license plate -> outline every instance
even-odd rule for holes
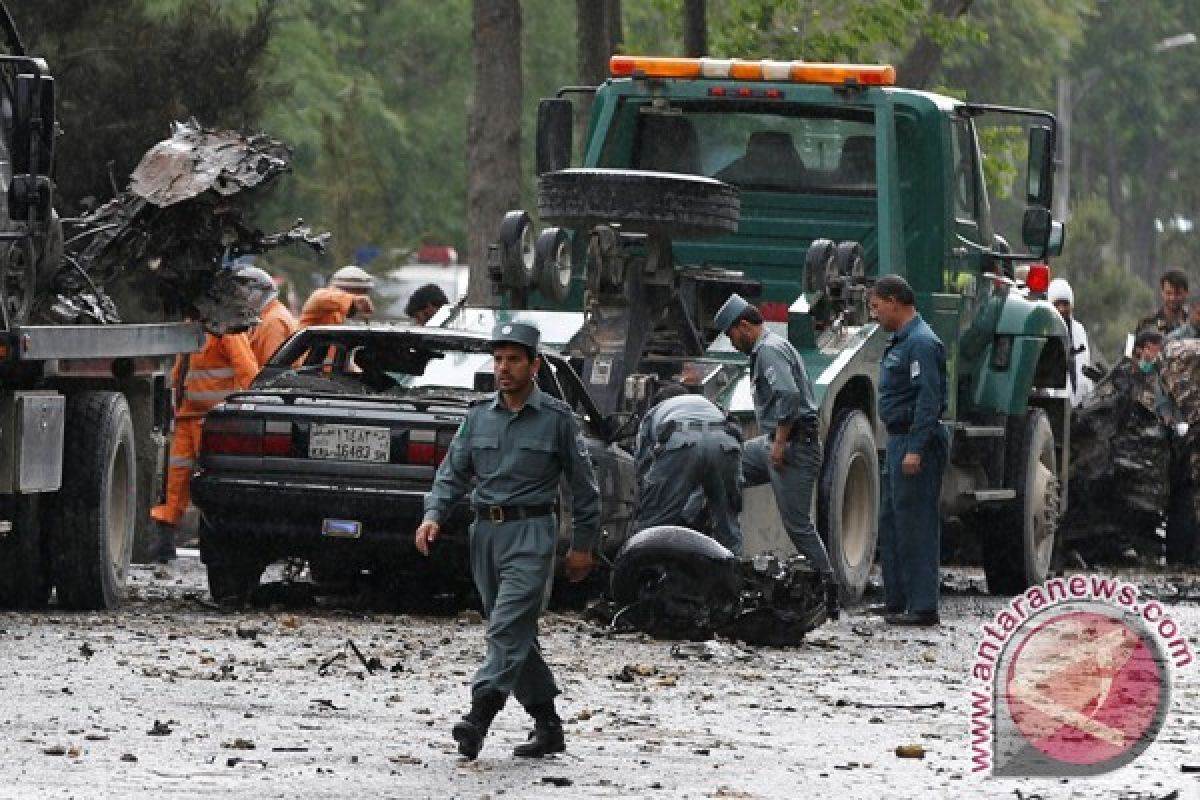
[[[360,521],[333,519],[324,519],[322,525],[322,535],[337,538],[359,538],[361,535],[361,525]]]
[[[314,424],[310,428],[309,446],[309,458],[318,459],[386,463],[390,461],[390,429],[358,426]]]

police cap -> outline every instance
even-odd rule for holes
[[[717,312],[714,318],[714,327],[721,332],[727,332],[741,316],[751,305],[738,294],[734,292]]]
[[[490,342],[493,346],[502,343],[513,343],[521,345],[530,350],[533,355],[537,354],[540,341],[540,330],[532,324],[520,322],[503,322],[496,325],[492,331]]]

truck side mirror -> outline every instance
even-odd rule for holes
[[[1050,210],[1043,207],[1030,207],[1025,210],[1022,226],[1022,240],[1031,253],[1037,257],[1041,258],[1046,256],[1054,224]]]
[[[571,166],[574,110],[571,101],[561,98],[546,98],[539,101],[537,119],[537,130],[535,150],[536,173],[539,175],[568,168]]]
[[[1051,203],[1053,182],[1054,156],[1054,141],[1052,129],[1044,125],[1030,128],[1029,137],[1027,176],[1027,203],[1049,209]]]

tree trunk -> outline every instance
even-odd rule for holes
[[[683,9],[684,15],[683,33],[684,49],[684,55],[688,57],[700,57],[708,54],[707,33],[706,0],[685,0]]]
[[[897,84],[912,88],[928,88],[939,66],[943,52],[943,46],[927,33],[923,33],[901,60],[897,70]],[[940,15],[949,19],[955,19],[966,14],[974,0],[931,0],[930,15]]]
[[[607,29],[609,40],[609,54],[621,52],[623,43],[623,28],[621,0],[606,0],[607,24]]]
[[[522,85],[521,62],[521,17],[519,0],[473,0],[472,49],[475,85],[467,132],[468,185],[467,196],[468,262],[470,266],[469,300],[473,303],[489,303],[493,298],[487,271],[487,246],[496,238],[498,226],[505,212],[519,206],[521,178],[521,129]]]
[[[577,75],[579,84],[587,86],[597,86],[608,78],[608,61],[613,43],[613,33],[610,29],[611,0],[576,0]],[[590,114],[592,99],[590,93],[574,96],[576,111],[575,128],[577,132],[585,131]]]

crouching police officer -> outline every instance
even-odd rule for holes
[[[473,476],[477,482],[470,502],[477,516],[470,535],[470,554],[473,576],[485,608],[487,655],[473,679],[470,712],[451,730],[462,756],[476,758],[492,720],[513,693],[536,723],[528,742],[513,750],[517,756],[537,757],[566,750],[562,726],[553,702],[559,690],[537,643],[537,622],[552,573],[558,528],[554,509],[562,476],[570,488],[574,530],[565,565],[568,579],[581,582],[592,569],[592,549],[599,530],[600,498],[596,479],[577,421],[568,405],[539,391],[534,381],[541,365],[537,352],[540,334],[533,325],[514,322],[497,325],[491,337],[497,395],[471,405],[425,500],[425,519],[416,531],[415,547],[427,556],[451,507],[466,494]]]
[[[660,525],[685,524],[685,508],[694,492],[699,492],[706,502],[712,525],[712,537],[736,555],[742,555],[742,536],[737,514],[741,511],[740,481],[741,433],[727,421],[722,410],[704,397],[691,393],[678,383],[667,385],[656,393],[639,429],[635,454],[640,486],[638,529]]]
[[[743,447],[742,469],[745,486],[771,484],[784,527],[794,546],[825,579],[827,608],[830,618],[837,618],[838,589],[827,552],[812,520],[811,504],[821,458],[814,393],[800,356],[790,342],[765,328],[761,312],[738,294],[733,294],[715,315],[714,326],[726,333],[736,350],[749,355],[755,414],[761,435],[746,442]]]
[[[947,407],[946,348],[915,309],[915,293],[903,277],[888,274],[877,281],[870,297],[871,308],[883,329],[891,334],[880,365],[879,414],[888,434],[879,537],[881,564],[888,623],[901,625],[934,626],[939,625],[940,551],[939,495],[948,452],[949,437],[939,418]]]

